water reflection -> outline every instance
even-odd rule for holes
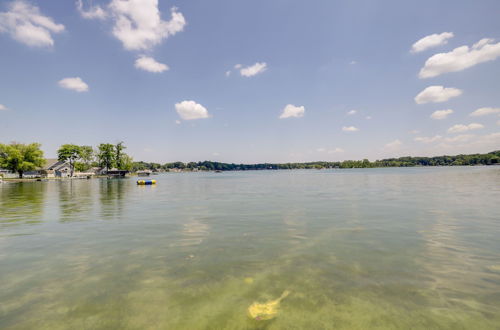
[[[60,221],[65,222],[81,220],[89,220],[94,205],[93,200],[93,188],[92,183],[82,180],[65,180],[58,183],[58,190],[60,211],[61,213]]]
[[[124,206],[124,200],[127,188],[129,181],[126,179],[108,179],[99,181],[99,186],[100,214],[102,219],[115,219],[119,218],[122,214]]]
[[[0,226],[5,226],[25,224],[34,224],[42,222],[44,207],[44,202],[46,197],[47,185],[42,182],[22,182],[20,183],[6,183],[0,185]]]

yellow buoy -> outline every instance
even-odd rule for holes
[[[285,290],[281,296],[278,299],[269,301],[265,303],[261,303],[255,302],[248,308],[248,313],[249,317],[255,320],[259,321],[266,320],[270,320],[276,317],[278,313],[279,309],[280,302],[290,294],[291,291]]]

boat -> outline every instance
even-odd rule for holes
[[[143,170],[141,171],[137,171],[137,175],[140,176],[144,177],[145,176],[150,176],[152,172],[149,170]]]

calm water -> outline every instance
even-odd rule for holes
[[[280,171],[168,174],[157,176],[158,186],[136,186],[135,178],[109,180],[101,179],[0,185],[0,329],[403,329],[500,329],[500,167],[455,168],[435,168],[303,171]],[[278,316],[270,321],[253,321],[247,315],[247,308],[255,301],[263,302],[279,297],[286,289],[292,293],[282,301]]]

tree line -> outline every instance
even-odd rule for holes
[[[64,144],[57,150],[58,160],[66,162],[70,165],[71,177],[75,171],[84,172],[94,167],[99,167],[108,170],[112,168],[129,171],[151,170],[156,171],[163,170],[167,171],[176,169],[190,171],[196,170],[205,171],[227,171],[299,169],[346,168],[404,167],[427,166],[500,165],[500,150],[484,154],[476,154],[448,156],[424,157],[403,157],[378,160],[371,162],[367,159],[361,160],[347,160],[340,162],[327,162],[323,161],[300,163],[276,163],[242,164],[215,162],[211,161],[195,162],[175,162],[162,164],[151,162],[134,162],[132,158],[124,152],[126,148],[122,141],[116,144],[102,143],[95,148],[91,146],[81,146],[73,144]],[[24,144],[15,142],[8,144],[0,144],[0,167],[17,173],[21,179],[25,172],[36,170],[45,165],[45,159],[39,143]]]
[[[299,163],[274,163],[244,164],[226,163],[209,161],[184,163],[180,162],[167,163],[162,165],[158,163],[135,162],[132,167],[136,170],[141,170],[148,169],[153,171],[158,169],[169,170],[175,169],[191,171],[193,170],[210,171],[260,170],[299,169],[345,168],[364,168],[387,167],[403,167],[426,166],[453,166],[476,165],[493,165],[500,164],[500,150],[484,154],[476,154],[447,156],[425,157],[407,157],[393,158],[378,160],[372,162],[367,159],[361,160],[347,160],[339,162],[329,162],[323,161]]]

